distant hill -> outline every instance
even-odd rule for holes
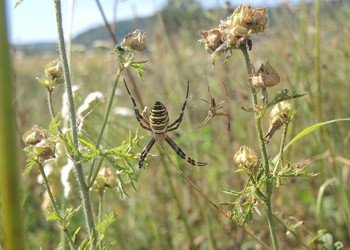
[[[149,17],[139,18],[138,19],[122,21],[117,23],[116,30],[116,35],[118,42],[127,34],[137,29],[143,29],[147,34],[151,34],[153,19],[154,21],[154,15]],[[72,39],[72,43],[76,45],[81,45],[85,47],[83,48],[90,49],[93,47],[95,41],[103,41],[110,42],[111,40],[106,28],[104,25],[102,25],[84,32],[78,35]],[[33,44],[14,45],[14,49],[16,53],[20,53],[26,55],[37,55],[50,53],[54,53],[57,51],[58,45],[57,43],[31,43]]]
[[[170,4],[164,8],[161,13],[169,35],[173,34],[169,31],[178,31],[181,26],[190,29],[198,30],[212,27],[212,23],[211,17],[216,15],[218,10],[203,10],[200,5],[192,6],[192,8],[178,9],[173,7],[170,0]],[[143,29],[146,33],[148,37],[152,37],[152,34],[156,26],[158,26],[157,20],[155,15],[147,17],[137,18],[131,20],[121,21],[117,23],[116,30],[116,37],[119,43],[126,34],[127,34],[137,29]],[[93,49],[95,41],[106,41],[106,45],[110,46],[111,42],[111,39],[105,26],[102,25],[84,32],[73,38],[72,45],[80,45],[85,49]],[[37,55],[51,53],[56,53],[58,46],[56,43],[33,43],[35,44],[19,45],[15,45],[14,49],[16,53],[28,55],[34,54]],[[268,26],[273,28],[276,24],[275,17],[283,13],[282,8],[285,10],[290,10],[288,7],[280,5],[278,6],[268,8],[269,21]],[[346,0],[323,1],[324,11],[335,12],[340,9],[341,9]],[[227,11],[223,9],[219,9],[219,15],[223,18],[227,15]],[[307,9],[308,13],[313,6],[311,1],[307,1]],[[294,7],[298,7],[297,3]],[[297,17],[294,21],[298,21]]]
[[[138,19],[122,21],[117,23],[116,30],[115,29],[117,41],[120,42],[123,37],[129,33],[137,29],[143,29],[148,35],[151,32],[154,18],[154,15],[149,17],[139,18]],[[111,41],[110,35],[109,35],[105,26],[101,26],[94,28],[80,34],[73,39],[73,44],[83,45],[88,48],[92,48],[94,41],[100,40],[105,41]]]

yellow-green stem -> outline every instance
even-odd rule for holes
[[[280,223],[281,226],[283,226],[286,232],[290,232],[295,238],[305,249],[309,249],[309,246],[302,241],[300,237],[295,231],[296,230],[291,227],[290,227],[285,223],[281,219],[274,215],[275,220],[279,223]]]
[[[98,229],[99,227],[98,234],[98,244],[99,248],[97,249],[101,250],[102,248],[101,231],[102,212],[103,206],[103,199],[104,191],[102,191],[101,193],[100,191],[99,197],[99,201],[98,218]]]
[[[320,41],[321,21],[321,1],[319,0],[315,0],[315,12],[316,10],[315,23],[316,27],[315,28],[315,70],[316,77],[317,87],[317,104],[316,108],[318,117],[318,121],[322,121],[322,92],[321,75],[320,48]]]
[[[279,156],[278,157],[278,162],[277,162],[273,171],[273,177],[276,174],[278,167],[281,161],[282,161],[282,165],[283,163],[283,153],[285,144],[286,136],[288,128],[288,123],[283,126],[283,131],[281,140]]]
[[[47,192],[48,192],[51,203],[53,207],[54,211],[58,217],[60,222],[64,221],[63,220],[63,218],[62,218],[56,201],[51,190],[51,188],[49,184],[49,182],[43,168],[43,165],[40,163],[38,163],[39,170],[43,178],[44,184]],[[61,228],[65,235],[69,243],[71,249],[77,249],[67,228],[66,227],[66,225],[64,225],[65,228]]]
[[[14,74],[11,67],[10,52],[11,50],[9,46],[7,34],[7,16],[5,12],[10,9],[5,7],[7,1],[1,1],[0,6],[0,93],[0,179],[1,213],[2,211],[1,222],[2,240],[4,244],[4,249],[12,250],[21,249],[26,249],[26,242],[24,238],[24,232],[22,210],[22,205],[20,199],[20,176],[16,153],[16,141],[15,110],[14,106],[15,100],[13,93],[14,86],[13,85]]]
[[[70,75],[65,46],[62,23],[61,4],[61,0],[54,0],[56,12],[56,21],[58,34],[59,44],[59,48],[62,61],[66,90],[68,98],[69,109],[70,117],[71,121],[70,121],[74,146],[79,152],[78,136],[76,124],[76,117],[74,100]],[[89,189],[86,185],[85,181],[83,168],[82,164],[78,163],[80,159],[77,154],[74,158],[76,174],[79,186],[83,207],[85,217],[85,221],[87,225],[89,235],[91,235],[93,240],[91,247],[91,249],[95,248],[97,241],[96,232],[91,205],[89,194]]]
[[[53,106],[52,97],[52,92],[50,91],[48,91],[48,101],[49,109],[52,121],[53,120],[56,118]],[[63,132],[60,126],[58,126],[57,129],[60,134],[63,135]]]
[[[107,109],[105,115],[101,130],[95,146],[96,149],[99,149],[101,142],[109,117],[112,106],[114,100],[116,88],[119,81],[122,70],[119,64],[117,73],[114,81],[113,86],[109,100]],[[96,158],[94,158],[90,167],[90,171],[88,179],[89,180],[89,184],[90,188],[92,186],[97,175],[102,164],[103,158],[101,159],[97,169],[96,168],[95,173],[93,176],[94,167],[96,160]]]
[[[259,145],[266,177],[267,178],[266,185],[266,208],[267,216],[272,244],[275,250],[279,249],[275,228],[274,220],[271,206],[272,184],[270,173],[268,158],[266,148],[263,137],[261,122],[261,118],[256,111],[254,115],[255,123]],[[251,64],[248,52],[246,46],[241,46],[241,50],[243,54],[245,61],[247,72],[249,76],[251,72]],[[256,90],[252,87],[250,87],[252,100],[253,109],[257,108],[257,95]]]

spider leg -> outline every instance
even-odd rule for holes
[[[189,82],[188,80],[187,89],[186,98],[184,103],[183,104],[181,112],[179,116],[173,123],[168,126],[167,132],[170,131],[176,130],[179,126],[181,123],[183,119],[183,116],[185,108],[187,103],[189,90]]]
[[[136,117],[142,128],[143,128],[149,131],[153,131],[152,130],[149,123],[140,113],[138,109],[135,101],[133,97],[132,97],[130,92],[127,86],[125,79],[123,79],[125,86],[130,97],[132,101],[134,108],[134,112],[135,110]],[[141,122],[143,122],[148,126],[146,126]]]
[[[194,160],[185,154],[181,148],[167,135],[165,139],[166,141],[177,154],[178,155],[192,165],[197,166],[205,166],[208,164],[205,162],[198,162]]]
[[[139,168],[142,168],[143,163],[145,159],[150,151],[155,142],[155,140],[153,136],[150,141],[148,143],[144,148],[141,153],[140,158],[139,164]]]
[[[209,104],[211,103],[207,101],[208,100],[200,99],[201,100]]]
[[[225,88],[226,92],[226,94],[224,100],[223,100],[216,106],[218,107],[222,107],[222,106],[227,100],[229,96],[228,90],[226,85],[225,84],[224,82],[223,84]]]
[[[225,112],[220,112],[215,114],[221,116],[226,116],[228,119],[228,124],[227,131],[230,132],[230,117],[229,113]]]
[[[212,96],[211,92],[208,81],[207,80],[208,93],[209,91],[210,98],[212,98]]]
[[[206,125],[209,120],[214,116],[210,114],[208,114],[208,115],[202,123],[200,127],[198,128],[201,128]]]

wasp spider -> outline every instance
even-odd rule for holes
[[[161,102],[157,101],[152,106],[148,121],[141,115],[137,107],[134,99],[131,95],[126,82],[124,78],[125,86],[134,106],[136,117],[142,128],[152,132],[153,134],[152,138],[144,148],[141,153],[139,164],[140,169],[141,168],[145,159],[156,141],[159,145],[163,145],[164,139],[178,155],[189,163],[196,166],[204,166],[208,164],[205,162],[198,162],[194,160],[185,154],[183,150],[168,136],[167,132],[173,131],[177,129],[180,125],[183,119],[183,114],[187,103],[189,88],[189,81],[187,85],[187,90],[185,102],[183,103],[182,110],[178,118],[174,122],[169,125],[169,118],[167,110],[165,106]]]

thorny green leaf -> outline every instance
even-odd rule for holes
[[[64,219],[68,221],[69,223],[75,215],[79,213],[82,207],[82,205],[81,205],[76,208],[75,209],[72,207],[67,208],[65,212]]]
[[[226,205],[227,206],[228,205],[233,206],[237,203],[233,202],[225,201],[227,202],[221,202],[218,204],[222,205]]]
[[[138,62],[133,62],[129,65],[136,70],[139,76],[143,81],[144,79],[144,74],[145,68],[144,66],[146,62],[147,64],[147,61],[142,61]]]
[[[137,129],[134,138],[132,138],[132,134],[130,130],[129,132],[129,136],[128,141],[123,141],[121,146],[111,149],[103,151],[102,155],[105,156],[114,156],[118,158],[134,158],[134,154],[130,152],[132,148],[136,145],[139,139],[138,132],[138,130]]]
[[[95,155],[98,155],[99,154],[99,150],[97,150],[93,144],[81,138],[78,138],[78,140],[86,146],[93,151],[94,151]]]
[[[273,106],[280,102],[284,101],[301,97],[307,94],[299,94],[293,91],[291,94],[287,88],[276,93],[272,101],[268,103],[266,108]]]
[[[221,191],[227,194],[235,196],[240,196],[242,192],[238,192],[227,188],[221,188]]]
[[[61,221],[61,219],[59,215],[57,214],[56,213],[54,210],[49,209],[50,212],[48,216],[47,215],[47,220],[50,221]]]
[[[115,213],[111,212],[107,215],[105,215],[105,218],[101,221],[100,225],[97,226],[97,229],[100,233],[100,241],[102,242],[104,238],[106,230],[116,219],[116,217]]]
[[[49,127],[48,133],[53,134],[51,135],[56,135],[56,130],[57,128],[60,124],[59,117],[60,119],[60,113],[58,113],[55,118],[55,119],[50,122]]]
[[[28,174],[34,166],[36,164],[35,160],[35,156],[33,150],[33,146],[29,146],[25,148],[24,149],[25,154],[26,152],[27,157],[26,161],[27,163],[25,168],[24,175]]]
[[[72,142],[69,134],[67,130],[66,135],[66,142],[70,149],[77,155],[79,155],[78,151],[77,150],[73,144]]]

